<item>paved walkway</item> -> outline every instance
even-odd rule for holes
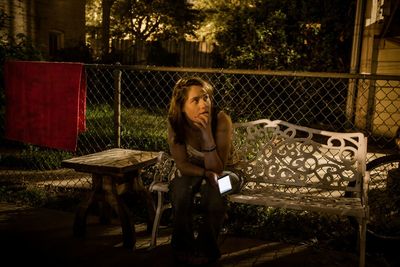
[[[25,264],[43,266],[119,266],[175,266],[169,245],[170,229],[161,229],[158,247],[148,252],[150,237],[146,234],[144,225],[137,225],[137,245],[135,250],[123,249],[121,241],[121,230],[117,220],[109,225],[99,225],[96,217],[88,216],[88,225],[86,238],[81,239],[73,238],[72,231],[73,213],[49,209],[22,207],[6,203],[0,203],[0,227],[1,259],[3,263],[8,261],[8,266],[21,266]],[[221,250],[223,255],[221,259],[215,266],[329,266],[358,266],[358,255],[354,252],[334,251],[304,244],[287,244],[223,235],[220,241]],[[373,267],[392,266],[385,259],[374,256],[367,255],[367,266]]]

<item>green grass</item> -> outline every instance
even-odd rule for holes
[[[166,139],[166,116],[154,114],[144,109],[134,108],[122,108],[121,112],[122,116],[121,125],[121,146],[125,148],[148,150],[158,151],[168,149]],[[79,135],[78,142],[78,151],[85,154],[109,148],[114,146],[114,115],[112,107],[108,105],[98,105],[96,106],[88,107],[86,117],[87,130]],[[0,156],[0,165],[7,169],[36,170],[51,170],[60,168],[62,160],[73,157],[73,153],[60,150],[48,149],[30,145],[22,145],[20,149],[15,153]]]
[[[11,184],[10,183],[6,184],[2,183],[0,186],[0,202],[5,202],[12,203],[34,207],[41,207],[54,208],[60,210],[71,211],[75,211],[77,206],[82,198],[84,192],[81,190],[67,190],[63,191],[57,190],[53,190],[49,187],[37,187],[33,185],[18,183],[15,182]]]
[[[50,170],[57,169],[61,167],[61,162],[63,159],[71,157],[71,153],[63,151],[44,149],[30,145],[27,145],[25,148],[18,152],[7,154],[0,157],[0,165],[4,167],[9,169],[24,170]]]

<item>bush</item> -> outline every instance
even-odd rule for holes
[[[316,213],[304,211],[297,211],[284,209],[234,203],[230,203],[230,208],[228,211],[228,219],[226,223],[229,229],[235,234],[249,237],[262,238],[260,239],[290,242],[296,242],[308,240],[315,240],[313,241],[336,239],[357,231],[346,218],[326,215],[326,216]]]
[[[57,51],[56,52],[52,59],[52,61],[65,62],[76,62],[89,63],[93,63],[92,52],[89,46],[86,45],[82,43],[78,45],[78,46],[65,48]]]

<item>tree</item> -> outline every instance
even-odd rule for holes
[[[295,1],[295,3],[288,2],[288,6],[286,11],[290,20],[290,25],[294,26],[287,31],[291,42],[294,46],[294,48],[301,56],[294,68],[300,70],[347,72],[349,71],[355,11],[355,0],[339,0],[331,1],[313,0],[306,1]]]
[[[111,11],[112,7],[115,2],[115,0],[102,0],[102,51],[103,55],[107,54],[109,51],[110,27],[110,21]]]
[[[192,8],[192,5],[187,4],[185,0],[176,0],[172,1],[162,0],[87,0],[86,11],[86,21],[87,31],[90,35],[89,39],[89,43],[95,44],[97,40],[101,39],[101,55],[97,54],[96,57],[100,57],[105,62],[117,60],[113,50],[109,51],[111,38],[127,38],[142,41],[159,41],[165,39],[184,39],[188,36],[193,36],[198,23],[201,19],[200,12]]]
[[[86,30],[91,36],[91,38],[100,38],[96,35],[100,32],[97,31],[100,30],[101,36],[100,34],[101,46],[100,50],[103,56],[108,54],[109,52],[110,29],[111,11],[112,7],[116,0],[86,0]]]
[[[269,69],[280,69],[287,68],[298,56],[287,41],[287,36],[285,30],[285,26],[287,18],[286,14],[279,9],[265,8],[260,10],[259,1],[248,0],[243,2],[233,1],[209,1],[207,11],[209,24],[218,26],[214,32],[215,39],[218,45],[217,58],[217,67]]]
[[[191,8],[192,6],[183,0],[168,1],[164,0],[117,0],[112,11],[112,24],[111,31],[113,36],[121,38],[132,37],[136,40],[146,41],[153,40],[159,40],[169,38],[175,38],[180,39],[184,38],[185,34],[193,35],[196,28],[196,22],[200,19],[199,12]]]
[[[354,1],[340,0],[333,1],[313,0],[292,1],[288,0],[245,0],[241,1],[204,0],[196,2],[195,7],[204,9],[207,15],[205,21],[207,30],[217,42],[218,48],[216,55],[217,67],[296,70],[323,71],[339,71],[344,72],[348,70],[351,47],[351,41],[354,18]]]

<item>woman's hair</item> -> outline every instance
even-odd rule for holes
[[[198,77],[185,77],[178,80],[173,89],[173,92],[169,107],[168,118],[170,125],[175,133],[174,140],[175,143],[183,144],[185,141],[185,137],[184,124],[186,123],[186,119],[183,113],[183,108],[184,104],[187,99],[189,90],[191,86],[200,86],[206,91],[212,101],[213,91],[213,87],[209,83],[202,79]]]

